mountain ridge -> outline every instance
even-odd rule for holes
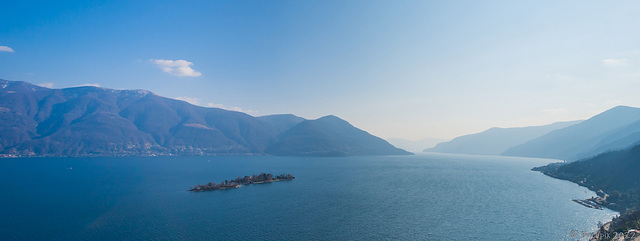
[[[556,122],[551,124],[539,126],[519,127],[506,128],[494,127],[478,133],[460,136],[446,142],[439,143],[431,148],[424,149],[423,152],[432,152],[453,153],[464,154],[487,155],[499,155],[503,152],[511,147],[541,136],[554,130],[564,128],[578,123],[581,121],[569,121],[565,122]]]
[[[395,147],[384,140],[374,136],[365,131],[356,128],[346,121],[332,115],[328,115],[315,120],[307,120],[300,123],[282,133],[278,137],[279,141],[270,146],[265,152],[271,154],[289,156],[293,155],[312,156],[338,156],[361,155],[364,153],[369,153],[373,155],[382,155],[386,154],[397,155],[410,155],[413,154]],[[302,145],[299,143],[307,143]]]
[[[254,117],[245,113],[215,108],[196,106],[183,101],[160,96],[145,90],[116,90],[91,86],[51,89],[34,85],[27,82],[0,80],[0,154],[18,156],[145,155],[198,155],[221,154],[265,154],[264,150],[278,141],[278,135],[306,119],[292,115],[276,115],[261,117]]]
[[[603,152],[622,149],[637,143],[640,139],[633,139],[636,136],[640,137],[640,108],[625,106],[617,106],[592,117],[578,124],[561,129],[555,130],[537,138],[516,146],[510,148],[501,155],[545,158],[549,158],[573,161],[592,156]]]
[[[401,138],[390,138],[384,139],[391,144],[397,147],[408,151],[415,152],[422,152],[425,148],[429,148],[434,146],[442,142],[448,141],[447,139],[435,138],[424,138],[417,140],[413,140]]]

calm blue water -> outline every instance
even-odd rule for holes
[[[553,179],[529,170],[553,160],[438,154],[421,154],[414,156],[315,158],[249,156],[201,157],[59,158],[0,159],[0,238],[6,240],[302,240],[572,240],[571,231],[595,231],[597,221],[609,221],[616,213],[612,211],[588,209],[575,203],[570,199],[591,197],[595,193],[569,182]],[[294,174],[295,181],[247,186],[232,190],[195,193],[184,191],[194,184],[220,181],[261,172]]]

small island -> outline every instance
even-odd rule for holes
[[[282,174],[274,177],[273,174],[259,173],[261,174],[250,176],[238,177],[232,180],[226,180],[218,184],[210,182],[207,184],[198,184],[192,187],[188,191],[194,191],[194,192],[219,190],[232,189],[240,187],[243,185],[258,184],[269,183],[283,180],[288,181],[296,178],[290,174]]]

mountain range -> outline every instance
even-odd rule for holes
[[[508,149],[501,155],[530,157],[549,158],[560,159],[569,161],[573,161],[593,156],[604,152],[618,150],[627,148],[636,144],[640,144],[640,108],[624,106],[617,106],[580,123],[564,128],[552,131],[544,135]]]
[[[440,143],[431,148],[424,149],[424,152],[456,153],[463,154],[490,155],[499,155],[511,147],[539,137],[554,130],[564,128],[578,123],[581,121],[571,121],[569,122],[559,122],[542,126],[508,128],[501,128],[495,127],[479,133],[461,136],[455,138],[450,141]]]
[[[196,106],[183,101],[162,97],[145,90],[118,90],[89,86],[60,89],[49,89],[25,82],[0,80],[0,154],[21,156],[134,155],[193,155],[216,154],[265,154],[265,149],[273,150],[271,154],[309,155],[309,149],[296,149],[298,144],[304,146],[314,146],[316,141],[332,150],[315,149],[315,155],[367,155],[408,154],[381,139],[356,128],[345,121],[333,116],[313,120],[309,120],[289,114],[254,117],[244,113],[221,109]],[[341,135],[333,135],[329,139],[325,133],[338,133],[342,131],[361,134],[351,138]],[[296,135],[318,137],[297,139],[304,142],[292,144],[286,142]],[[376,145],[375,152],[366,145]],[[327,123],[324,119],[334,120]]]
[[[640,169],[640,145],[633,146],[619,150],[605,152],[592,157],[582,159],[573,162],[553,163],[540,167],[533,168],[534,171],[539,171],[551,177],[570,181],[586,187],[597,193],[598,197],[590,199],[595,203],[620,212],[620,216],[615,217],[605,226],[600,227],[597,233],[592,236],[592,240],[623,240],[611,238],[617,236],[623,236],[630,237],[629,234],[634,234],[634,230],[640,229],[640,179],[637,174]],[[615,111],[621,111],[629,108],[623,107]]]
[[[446,141],[446,139],[434,138],[425,138],[418,140],[412,140],[400,138],[385,138],[389,143],[397,147],[408,151],[415,152],[422,152],[425,148],[429,148],[434,146],[439,143]]]
[[[442,142],[431,148],[426,148],[424,152],[435,152],[469,154],[516,156],[525,157],[560,159],[568,161],[574,161],[594,156],[601,153],[625,149],[640,144],[640,108],[625,106],[617,106],[583,121],[557,122],[550,125],[512,128],[492,128],[479,133],[457,137],[447,142]]]

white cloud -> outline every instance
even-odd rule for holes
[[[198,77],[202,75],[201,73],[191,68],[194,63],[184,60],[176,60],[154,59],[149,60],[155,64],[161,67],[164,72],[177,76],[182,77]]]
[[[54,84],[51,82],[43,82],[45,83],[40,83],[36,85],[47,88],[51,88],[49,89],[53,88]]]
[[[174,99],[185,101],[191,104],[196,105],[200,105],[200,103],[201,99],[196,97],[191,97],[183,96],[181,97],[177,97]]]
[[[222,104],[217,104],[213,103],[209,102],[211,103],[207,103],[206,107],[219,108],[224,108],[224,105]]]
[[[177,97],[173,99],[180,100],[181,100],[189,103],[195,105],[213,108],[217,108],[227,110],[233,111],[242,112],[249,114],[254,114],[258,113],[258,111],[250,110],[245,110],[239,107],[228,107],[222,104],[217,104],[210,102],[205,105],[201,105],[201,103],[202,99],[196,97],[180,96],[182,97]]]
[[[628,59],[624,58],[620,59],[605,59],[602,61],[605,66],[624,66],[628,65]]]
[[[0,46],[0,52],[10,52],[14,53],[15,51],[11,48],[7,46]]]
[[[101,85],[97,83],[84,83],[86,84],[82,84],[74,86],[72,87],[77,87],[90,86],[97,87],[101,87]]]
[[[259,112],[258,111],[250,110],[245,110],[239,107],[227,107],[222,104],[217,104],[213,103],[209,102],[211,103],[207,103],[206,107],[218,108],[233,111],[242,112],[250,114],[254,114]]]

